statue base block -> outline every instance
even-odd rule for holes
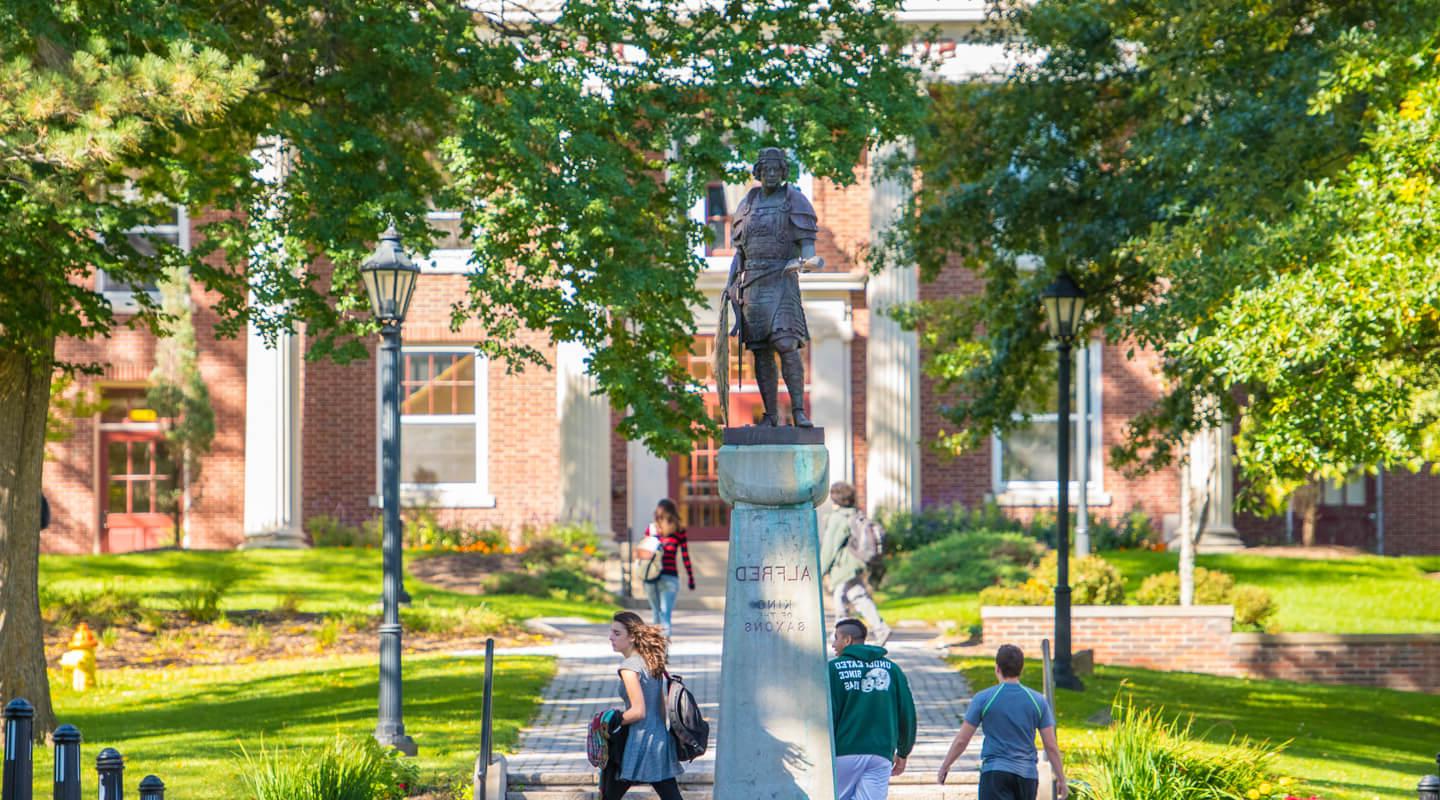
[[[721,678],[721,719],[716,746],[715,800],[831,800],[835,799],[834,752],[827,667],[828,639],[824,617],[815,506],[828,492],[828,453],[822,444],[767,444],[736,446],[728,440],[718,453],[721,496],[732,504]],[[792,431],[823,437],[821,429],[755,428],[765,432]]]
[[[804,428],[792,426],[766,426],[752,425],[743,427],[728,427],[723,429],[722,438],[722,445],[746,446],[751,445],[824,445],[824,429],[817,427]]]

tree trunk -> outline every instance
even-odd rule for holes
[[[1321,492],[1321,484],[1317,482],[1301,487],[1294,492],[1293,498],[1295,511],[1300,514],[1302,522],[1302,545],[1308,547],[1315,545],[1315,538]]]
[[[39,522],[45,427],[52,375],[54,339],[43,346],[44,357],[34,358],[28,353],[0,348],[0,705],[22,696],[35,707],[34,730],[37,740],[45,737],[56,727],[48,682],[38,595]]]

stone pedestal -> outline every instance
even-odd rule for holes
[[[748,429],[745,434],[730,435],[718,454],[721,497],[732,504],[721,678],[720,721],[716,751],[715,800],[831,800],[835,799],[834,751],[827,669],[828,654],[819,563],[819,545],[815,507],[828,493],[828,456],[820,429]]]

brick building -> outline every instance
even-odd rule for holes
[[[695,540],[724,541],[728,516],[715,493],[714,442],[698,442],[689,457],[661,460],[614,434],[614,414],[583,372],[584,348],[528,333],[555,368],[511,374],[474,352],[475,330],[449,330],[449,302],[462,289],[467,252],[458,248],[429,253],[405,327],[403,492],[408,502],[430,504],[452,523],[510,526],[582,518],[619,534],[645,526],[657,498],[676,497]],[[870,508],[995,501],[1022,514],[1054,504],[1054,416],[1040,412],[1031,428],[956,458],[928,446],[944,428],[937,410],[943,400],[922,373],[917,341],[879,311],[898,303],[970,292],[974,277],[958,267],[923,285],[911,269],[867,275],[858,255],[878,235],[900,201],[900,186],[871,183],[866,160],[849,188],[801,175],[797,182],[814,203],[822,226],[817,246],[827,270],[802,276],[802,292],[811,329],[807,397],[815,424],[825,427],[833,480],[851,479]],[[211,391],[218,426],[214,447],[192,485],[193,507],[182,525],[186,547],[217,548],[300,539],[305,520],[324,514],[353,524],[379,514],[378,369],[375,359],[346,365],[303,360],[300,337],[284,337],[272,349],[256,336],[216,341],[211,299],[196,290],[192,297],[202,372]],[[73,435],[50,447],[44,480],[54,519],[41,541],[47,552],[115,552],[170,544],[174,522],[153,499],[170,478],[159,425],[142,407],[155,344],[150,334],[121,327],[108,341],[60,343],[60,359],[103,363],[103,375],[83,380],[111,402],[105,413],[75,421]],[[1109,466],[1104,450],[1123,436],[1126,422],[1159,395],[1155,355],[1095,342],[1079,358],[1090,439],[1088,497],[1092,514],[1114,518],[1138,509],[1170,531],[1191,525],[1189,509],[1206,509],[1203,524],[1224,541],[1236,525],[1247,542],[1286,540],[1294,519],[1234,519],[1227,438],[1222,430],[1196,441],[1190,464],[1131,480]],[[1435,478],[1405,473],[1362,478],[1324,491],[1318,540],[1398,553],[1440,552]],[[707,379],[717,317],[715,306],[728,269],[726,226],[740,189],[716,184],[691,214],[716,228],[699,282],[709,306],[696,309],[695,375]],[[984,18],[978,0],[915,0],[902,17],[916,26],[940,25],[941,79],[959,79],[991,64],[999,51],[962,42],[965,32]],[[176,218],[141,233],[187,244],[201,220],[177,211]],[[96,286],[118,309],[133,308],[132,286],[108,286],[101,275]],[[731,394],[741,416],[759,407],[754,385]]]

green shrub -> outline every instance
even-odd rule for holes
[[[123,590],[116,584],[107,584],[97,588],[66,591],[53,590],[43,587],[38,591],[42,618],[48,623],[63,628],[69,628],[83,621],[93,629],[99,629],[130,624],[141,619],[144,611],[141,607],[139,596]]]
[[[327,617],[335,620],[342,629],[350,631],[359,631],[368,628],[370,622],[376,618],[376,613],[361,607],[352,606],[330,612]]]
[[[1149,516],[1138,508],[1130,512],[1117,523],[1111,523],[1107,520],[1091,518],[1089,528],[1091,548],[1095,551],[1149,549],[1160,541],[1160,534]]]
[[[276,602],[275,611],[280,614],[287,616],[293,616],[299,612],[301,605],[302,599],[301,595],[295,592],[287,592],[279,597]]]
[[[544,571],[543,581],[551,597],[558,594],[567,599],[603,601],[610,599],[610,594],[603,581],[588,570],[569,568],[557,568]]]
[[[1272,778],[1272,764],[1284,747],[1254,742],[1246,738],[1232,738],[1223,752],[1207,753],[1197,746],[1188,723],[1182,727],[1177,720],[1165,721],[1160,710],[1134,707],[1128,700],[1122,705],[1118,699],[1112,709],[1114,724],[1096,747],[1080,755],[1074,776],[1080,780],[1072,782],[1077,800],[1154,800],[1158,798],[1184,798],[1196,800],[1237,800]]]
[[[1168,571],[1146,577],[1134,596],[1138,605],[1178,605],[1180,601],[1180,580],[1178,572]],[[1202,605],[1212,605],[1228,603],[1235,584],[1232,576],[1221,571],[1196,567],[1194,573],[1195,590],[1194,603]]]
[[[499,612],[494,610],[483,603],[452,609],[452,614],[456,617],[457,622],[455,630],[462,634],[472,636],[482,636],[498,633],[509,627],[510,620]]]
[[[333,617],[327,617],[315,631],[314,635],[317,649],[323,651],[333,646],[338,640],[341,628],[339,622]]]
[[[255,758],[242,749],[243,764],[240,769],[240,779],[248,797],[254,800],[402,800],[419,778],[418,766],[391,749],[383,747],[370,737],[351,739],[337,737],[332,744],[315,749],[297,752],[267,751],[263,746]]]
[[[427,603],[415,604],[401,612],[402,620],[406,629],[418,633],[427,633],[448,634],[452,632],[458,627],[458,623],[453,615],[442,609],[434,608]]]
[[[980,605],[1005,606],[1046,605],[1053,603],[1053,592],[1047,593],[1045,588],[1032,579],[1017,585],[987,587],[979,593]]]
[[[474,605],[456,608],[434,608],[425,603],[403,611],[403,620],[407,628],[415,632],[475,636],[489,635],[505,630],[509,624],[509,619],[482,602]]]
[[[896,555],[914,551],[958,534],[978,531],[1023,534],[1031,538],[1043,540],[1049,535],[1043,530],[1042,525],[1053,525],[1053,517],[1042,517],[1028,524],[1007,516],[1003,508],[994,503],[987,503],[975,509],[969,509],[960,504],[933,506],[918,512],[905,511],[886,514],[879,520],[886,530],[885,549],[887,555]]]
[[[247,647],[252,650],[263,650],[269,647],[272,639],[269,629],[263,625],[259,624],[255,624],[248,627],[246,633],[246,639]]]
[[[220,603],[239,578],[237,571],[222,568],[198,583],[182,590],[177,597],[178,608],[183,615],[194,622],[205,624],[217,621],[221,616]]]
[[[1072,592],[1071,598],[1074,605],[1118,605],[1124,603],[1124,586],[1122,576],[1118,570],[1097,554],[1069,560],[1069,582]],[[1034,579],[1046,592],[1053,603],[1053,591],[1058,582],[1058,556],[1053,550],[1046,553],[1034,573]]]
[[[1199,605],[1218,605],[1229,604],[1234,607],[1234,623],[1237,628],[1249,630],[1264,630],[1277,610],[1272,596],[1264,588],[1248,585],[1236,586],[1233,576],[1221,571],[1197,567],[1194,572],[1195,590],[1194,602]],[[1180,601],[1179,572],[1169,571],[1148,576],[1134,595],[1139,605],[1178,605]]]
[[[1229,600],[1234,608],[1234,621],[1236,625],[1246,629],[1264,630],[1276,612],[1277,608],[1269,592],[1261,587],[1250,585],[1237,586],[1231,593]]]
[[[316,547],[378,547],[381,540],[381,521],[379,517],[374,517],[357,526],[347,524],[333,516],[325,515],[316,515],[305,520],[305,529],[309,533],[312,545]]]
[[[1165,571],[1147,576],[1142,582],[1134,597],[1136,604],[1149,606],[1166,605],[1178,605],[1180,597],[1180,584],[1178,572]]]
[[[896,557],[887,569],[884,579],[885,590],[902,595],[926,595],[955,592],[973,592],[995,584],[1017,582],[1024,579],[1038,551],[1038,545],[1032,540],[1020,533],[993,531],[970,531],[952,535]]]
[[[600,544],[599,538],[593,526],[588,524],[561,523],[543,527],[527,526],[522,527],[520,534],[522,552],[521,563],[528,568],[540,570],[559,567],[587,569],[592,566]]]
[[[538,597],[547,597],[549,592],[546,580],[542,577],[536,574],[513,572],[504,572],[490,575],[484,580],[485,593],[490,594],[514,594]]]

